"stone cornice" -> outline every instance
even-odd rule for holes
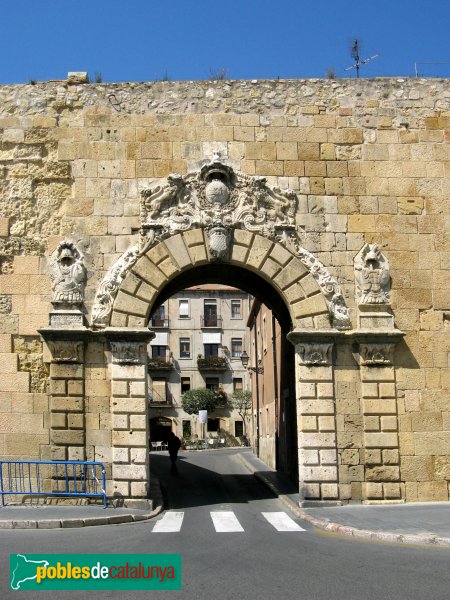
[[[87,327],[69,328],[64,328],[47,327],[37,330],[45,341],[62,340],[99,341],[105,340],[112,341],[137,342],[149,342],[155,337],[155,333],[146,328],[109,327],[101,330],[88,329]]]

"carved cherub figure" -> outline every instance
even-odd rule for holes
[[[162,212],[165,206],[169,207],[183,201],[186,191],[185,183],[182,176],[178,174],[170,174],[167,178],[167,185],[159,185],[154,188],[142,192],[145,208],[147,209],[150,220],[157,218]]]
[[[293,217],[295,215],[296,195],[294,191],[289,189],[284,192],[283,193],[279,187],[274,187],[271,191],[269,198],[271,212],[274,219],[279,219],[282,221],[287,221],[289,217]]]

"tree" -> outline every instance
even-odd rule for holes
[[[251,414],[252,402],[252,393],[248,390],[237,390],[232,394],[231,398],[231,402],[234,409],[236,409],[241,418],[242,418],[243,424],[244,435],[246,435],[246,421],[247,417]]]
[[[216,406],[217,406],[219,399],[213,390],[205,388],[195,388],[197,389],[192,389],[184,393],[181,400],[181,404],[184,411],[189,414],[197,414],[201,410],[213,411]]]

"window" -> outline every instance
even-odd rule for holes
[[[215,377],[207,377],[205,381],[205,387],[215,392],[217,392],[219,388],[219,378]]]
[[[243,421],[235,421],[235,437],[242,437],[243,435]]]
[[[185,299],[187,300],[179,300],[179,318],[189,318],[189,300]]]
[[[204,327],[212,327],[217,326],[217,302],[214,298],[213,300],[207,299],[209,300],[204,300]]]
[[[242,391],[243,387],[243,382],[242,378],[233,378],[233,392]]]
[[[151,403],[167,403],[167,382],[165,378],[159,377],[153,377],[152,382]]]
[[[153,345],[151,346],[152,354],[152,358],[161,358],[165,359],[166,358],[167,350],[167,346],[163,345]]]
[[[240,358],[242,353],[242,338],[232,338],[231,343],[231,357],[234,358]]]
[[[204,354],[205,358],[209,357],[218,356],[218,354],[219,344],[204,344]]]
[[[180,358],[190,358],[191,356],[191,349],[190,338],[180,338],[179,341],[180,354]]]
[[[231,300],[231,318],[235,319],[240,318],[242,318],[241,311],[241,301],[239,300]]]
[[[183,420],[182,422],[182,426],[183,438],[190,438],[192,434],[191,425],[191,421],[189,420]]]
[[[208,432],[218,432],[219,430],[220,425],[220,421],[221,420],[217,419],[208,418],[207,429]]]
[[[191,389],[191,381],[190,377],[181,377],[181,394],[183,394]]]
[[[161,304],[154,312],[152,316],[151,323],[152,327],[163,327],[165,324],[165,306]]]

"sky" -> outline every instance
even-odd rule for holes
[[[68,71],[87,71],[92,80],[97,72],[104,82],[207,79],[223,71],[229,79],[315,78],[326,76],[331,69],[339,77],[355,77],[355,70],[344,71],[354,63],[350,51],[354,38],[360,39],[361,57],[379,56],[361,67],[361,77],[415,76],[415,62],[450,62],[450,0],[321,0],[314,2],[303,0],[225,0],[219,3],[208,0],[1,0],[0,83],[27,83],[31,80],[65,79]],[[421,76],[450,77],[450,64],[435,65],[421,64],[417,66]]]

